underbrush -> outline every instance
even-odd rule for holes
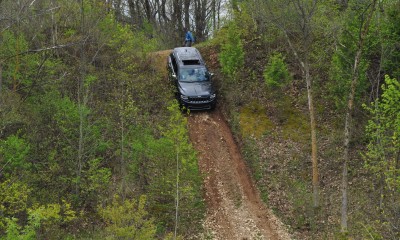
[[[215,74],[215,78],[219,91],[219,107],[225,115],[233,133],[241,148],[242,153],[263,200],[288,227],[296,239],[383,239],[389,227],[379,216],[382,210],[376,208],[378,199],[376,190],[372,189],[374,179],[366,173],[360,152],[365,142],[363,134],[365,115],[356,116],[356,125],[353,137],[349,171],[349,232],[344,235],[340,233],[341,188],[342,168],[342,156],[344,115],[322,97],[315,96],[316,107],[320,194],[320,208],[314,209],[312,205],[311,146],[310,127],[305,83],[300,79],[295,78],[289,87],[272,90],[266,88],[262,75],[262,69],[267,62],[269,50],[247,45],[245,49],[245,68],[237,75],[235,83],[218,71],[219,67],[218,62],[214,62],[210,67]],[[208,46],[201,50],[206,59],[218,53],[218,46]],[[297,66],[289,66],[292,70]],[[393,237],[397,233],[390,233]]]

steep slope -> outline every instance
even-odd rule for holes
[[[207,204],[207,215],[205,223],[205,229],[213,239],[290,239],[289,235],[284,231],[281,223],[263,203],[260,198],[258,192],[250,178],[243,160],[229,128],[222,115],[218,110],[211,112],[191,113],[189,117],[189,126],[190,138],[194,146],[199,153],[199,161],[200,169],[205,178],[204,184],[205,192],[205,197]]]
[[[285,230],[281,223],[264,204],[261,200],[259,194],[250,177],[237,145],[228,126],[221,113],[218,109],[212,112],[192,112],[188,117],[190,138],[195,148],[198,152],[200,170],[204,176],[204,195],[207,206],[207,214],[204,225],[206,233],[204,237],[215,239],[290,239],[289,234]],[[156,67],[161,73],[165,74],[166,60],[170,50],[159,52],[154,54]]]

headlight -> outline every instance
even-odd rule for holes
[[[188,100],[188,96],[182,95],[181,94],[181,99],[184,100]]]
[[[214,94],[211,94],[210,97],[212,99],[214,99],[216,96],[215,92]]]

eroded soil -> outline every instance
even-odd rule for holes
[[[290,239],[289,235],[284,229],[280,222],[263,203],[260,198],[258,192],[249,176],[246,166],[242,158],[238,147],[225,120],[219,110],[211,112],[192,112],[189,117],[189,124],[190,138],[194,146],[199,153],[199,166],[201,171],[205,176],[204,186],[205,190],[205,197],[207,205],[207,215],[204,226],[209,237],[213,239]]]

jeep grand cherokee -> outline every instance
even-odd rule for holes
[[[215,108],[216,102],[216,94],[211,81],[212,75],[208,70],[198,50],[192,47],[178,47],[180,48],[175,48],[168,58],[168,64],[167,66],[169,74],[169,79],[174,83],[176,91],[176,96],[181,106],[191,110],[206,110]]]

